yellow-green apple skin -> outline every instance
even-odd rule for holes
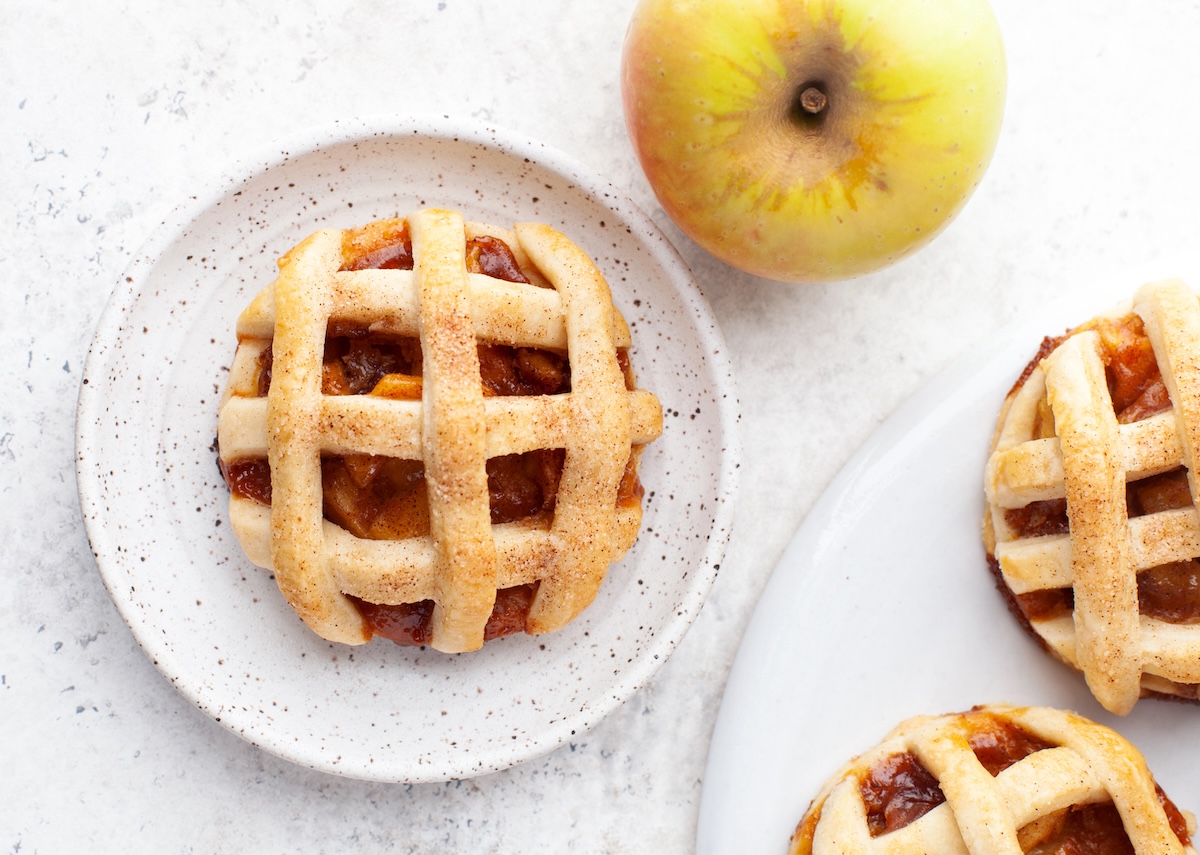
[[[621,60],[622,97],[628,131],[645,175],[664,210],[686,235],[722,261],[757,276],[796,282],[836,281],[878,270],[924,246],[954,218],[982,179],[995,149],[1005,108],[1006,70],[1000,30],[988,0],[641,0],[630,19]],[[803,109],[800,93],[816,88],[821,96]]]

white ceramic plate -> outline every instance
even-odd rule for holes
[[[738,651],[715,728],[706,770],[698,828],[698,851],[704,855],[733,852],[784,853],[792,831],[823,782],[845,762],[878,742],[893,726],[911,715],[965,710],[976,704],[1002,701],[1070,708],[1119,730],[1143,750],[1158,781],[1179,806],[1200,813],[1200,706],[1143,699],[1123,720],[1106,713],[1089,695],[1080,676],[1046,656],[1011,618],[987,568],[980,535],[983,512],[983,468],[999,404],[1045,334],[1057,334],[1120,302],[1145,280],[1178,275],[1200,285],[1196,262],[1168,264],[1081,284],[1062,301],[999,337],[985,352],[939,376],[890,418],[844,468],[804,521],[768,582]]]
[[[99,323],[84,374],[77,415],[77,474],[86,527],[101,575],[119,611],[150,658],[182,693],[227,728],[268,751],[311,768],[374,780],[415,782],[459,778],[498,770],[542,753],[590,727],[635,692],[667,658],[697,613],[711,585],[728,536],[736,463],[736,400],[723,340],[708,307],[672,246],[621,193],[560,153],[515,135],[441,118],[392,118],[349,121],[305,134],[251,160],[175,212],[155,233],[116,289]],[[664,406],[665,434],[642,456],[646,514],[640,540],[621,563],[612,568],[595,603],[574,623],[553,636],[504,638],[473,654],[453,656],[381,642],[354,648],[326,643],[307,630],[282,599],[271,576],[245,560],[227,523],[227,491],[217,469],[214,442],[218,403],[235,346],[235,316],[275,272],[275,259],[318,227],[346,227],[428,206],[456,207],[472,219],[507,226],[522,220],[546,221],[574,238],[604,271],[633,332],[633,356],[640,384],[659,394]]]

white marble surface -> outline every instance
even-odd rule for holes
[[[708,741],[734,651],[774,563],[821,490],[873,429],[933,374],[1016,316],[1094,273],[1194,251],[1200,176],[1193,88],[1200,79],[1200,4],[1161,0],[1060,3],[995,0],[1009,56],[1010,92],[1003,136],[986,181],[960,218],[924,252],[886,271],[854,282],[820,287],[784,286],[739,274],[707,257],[666,222],[633,158],[620,113],[616,63],[632,0],[471,3],[455,0],[340,4],[271,0],[253,4],[83,3],[8,4],[0,30],[0,260],[3,270],[0,429],[0,531],[5,548],[0,603],[0,851],[305,852],[510,852],[683,853],[692,850]],[[478,118],[542,140],[575,156],[622,188],[669,233],[713,306],[729,343],[743,403],[742,492],[733,539],[710,599],[677,653],[634,698],[578,741],[512,770],[466,781],[416,786],[369,784],[300,769],[241,742],[188,704],[140,652],[100,583],[80,521],[73,466],[74,405],[92,331],[111,290],[140,243],[189,189],[268,141],[338,117],[387,112],[431,112]]]

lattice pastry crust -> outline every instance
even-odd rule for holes
[[[1122,825],[1136,855],[1196,855],[1189,837],[1195,833],[1195,818],[1162,798],[1141,754],[1117,732],[1071,713],[1048,708],[992,705],[959,714],[914,717],[900,724],[877,746],[849,762],[825,784],[794,832],[788,855],[1020,855],[1027,852],[1080,850],[1049,848],[1071,833],[1068,814],[1081,806],[1096,805],[1109,811],[1110,826],[1118,835]],[[901,787],[924,778],[937,800],[916,793],[895,803],[906,816],[881,829],[881,772],[899,761],[910,763],[909,776],[895,785]],[[1025,748],[1000,764],[996,753],[987,754],[996,741],[1019,738]],[[912,798],[925,802],[914,812]],[[912,764],[920,764],[919,774],[911,774]]]
[[[1139,602],[1149,581],[1164,573],[1178,574],[1184,588],[1197,574],[1195,560],[1200,554],[1200,515],[1197,511],[1196,459],[1200,444],[1200,300],[1179,280],[1144,285],[1130,303],[1076,330],[1029,371],[1003,404],[986,470],[985,546],[1018,614],[1053,654],[1082,671],[1093,694],[1110,711],[1125,715],[1142,694],[1163,694],[1194,699],[1200,679],[1200,616],[1149,616]],[[1113,351],[1105,348],[1104,337],[1121,336],[1120,323],[1131,329],[1141,326],[1153,352],[1149,368],[1160,376],[1158,413],[1119,423],[1111,390]],[[1126,494],[1155,484],[1147,478],[1177,476],[1181,501],[1135,511]],[[1064,500],[1069,531],[1023,532],[1012,520]],[[1071,592],[1072,612],[1039,614],[1024,606],[1055,591]]]
[[[259,293],[237,322],[238,345],[219,419],[219,448],[223,466],[263,457],[270,463],[269,505],[234,493],[229,504],[232,527],[250,560],[273,571],[287,600],[314,632],[331,641],[359,644],[372,634],[354,600],[387,605],[433,601],[429,645],[447,653],[478,649],[499,589],[537,584],[523,628],[533,634],[563,627],[592,602],[609,566],[630,548],[641,524],[640,491],[633,501],[617,501],[619,484],[635,468],[642,447],[662,432],[661,406],[652,394],[635,387],[617,352],[630,346],[629,331],[599,270],[577,245],[546,225],[519,224],[511,231],[466,222],[456,211],[424,210],[350,231],[324,230],[312,235],[280,259],[278,278]],[[427,533],[395,540],[358,537],[323,516],[322,457],[332,455],[373,455],[422,465],[429,520]],[[322,394],[322,358],[330,322],[420,339],[420,378],[397,378],[417,388],[414,401],[374,394]],[[539,449],[565,449],[551,520],[491,523],[487,461]],[[570,390],[559,395],[483,395],[477,346],[480,342],[567,354]],[[504,240],[523,273],[546,288],[467,271],[466,242],[481,235]],[[411,269],[343,269],[349,262],[401,232],[411,241]],[[264,398],[257,392],[263,353],[270,349],[270,386]]]

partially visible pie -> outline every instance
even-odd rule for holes
[[[1130,303],[1053,339],[1047,339],[1009,394],[1000,413],[984,480],[988,506],[983,539],[992,568],[1016,615],[1052,654],[1081,670],[1093,695],[1110,711],[1125,715],[1140,696],[1153,694],[1195,700],[1200,688],[1200,519],[1196,467],[1200,450],[1200,298],[1182,282],[1171,280],[1144,285]]]
[[[824,785],[793,833],[788,855],[1065,855],[1194,855],[1195,817],[1177,808],[1156,784],[1137,749],[1114,731],[1071,713],[1050,708],[992,705],[957,714],[915,717],[900,724],[877,746],[850,761]]]
[[[662,411],[656,396],[636,387],[629,359],[630,335],[601,273],[582,250],[548,225],[519,224],[512,231],[465,222],[458,212],[431,209],[345,231],[319,230],[280,259],[278,278],[261,291],[237,321],[238,344],[219,418],[220,465],[231,488],[230,523],[250,560],[273,570],[283,595],[305,622],[325,639],[357,645],[378,635],[447,652],[475,650],[490,638],[514,632],[545,633],[562,627],[591,603],[610,565],[629,549],[640,529],[642,488],[637,475],[641,449],[661,433]]]

